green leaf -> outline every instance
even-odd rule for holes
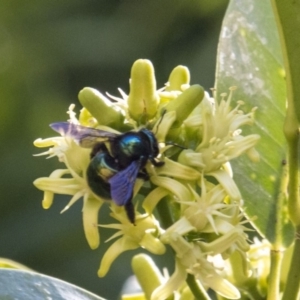
[[[269,1],[253,0],[241,1],[235,0],[230,3],[225,16],[220,37],[217,61],[216,83],[215,87],[218,94],[228,91],[229,86],[237,86],[238,88],[234,95],[234,100],[243,100],[246,104],[241,108],[248,113],[253,106],[258,108],[255,114],[255,124],[250,128],[243,128],[243,134],[256,133],[260,134],[261,138],[256,148],[260,155],[260,160],[257,164],[252,162],[246,157],[239,158],[232,163],[234,174],[234,178],[240,188],[245,204],[245,211],[252,220],[258,231],[272,243],[280,241],[284,246],[290,244],[293,238],[293,228],[285,211],[280,208],[282,204],[278,199],[283,197],[280,188],[284,173],[284,161],[286,157],[287,147],[283,132],[283,125],[285,113],[286,89],[281,51],[275,21]]]
[[[282,45],[284,60],[285,67],[287,71],[287,78],[288,96],[294,103],[295,110],[299,123],[300,119],[300,83],[299,85],[300,77],[299,59],[300,39],[300,2],[292,0],[272,0],[275,15],[279,29],[280,38]]]
[[[55,278],[41,274],[33,272],[21,270],[5,269],[0,269],[0,299],[44,299],[67,300],[71,299],[78,300],[106,300],[83,289],[71,284]]]

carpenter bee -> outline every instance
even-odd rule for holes
[[[91,190],[97,195],[106,200],[112,200],[119,206],[124,206],[128,217],[131,223],[135,224],[135,214],[132,202],[134,184],[137,178],[141,178],[147,180],[149,176],[145,168],[146,163],[149,161],[156,167],[162,166],[164,162],[155,160],[159,153],[158,143],[153,133],[149,130],[145,128],[135,131],[130,131],[120,134],[73,124],[66,122],[58,122],[50,125],[51,128],[62,135],[71,137],[81,146],[87,148],[91,148],[90,161],[86,172],[87,182]]]

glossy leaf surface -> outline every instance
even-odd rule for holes
[[[0,299],[44,299],[67,300],[71,299],[76,300],[104,300],[104,298],[99,297],[83,289],[71,284],[55,278],[34,272],[20,270],[6,269],[0,269]]]
[[[271,6],[268,1],[254,0],[241,1],[235,0],[230,3],[224,20],[219,42],[216,83],[217,94],[228,91],[229,86],[237,86],[238,88],[233,97],[234,101],[243,100],[246,104],[241,108],[248,113],[253,107],[257,107],[254,126],[243,129],[243,133],[258,133],[262,137],[256,148],[260,155],[260,161],[256,163],[251,162],[249,158],[245,156],[233,162],[234,177],[241,191],[245,204],[245,211],[252,220],[254,225],[259,231],[264,236],[271,242],[277,241],[275,224],[281,221],[281,227],[279,231],[284,245],[288,245],[292,241],[293,235],[293,229],[284,211],[278,216],[278,199],[282,194],[279,189],[280,184],[283,177],[283,165],[286,158],[286,143],[283,133],[283,125],[285,113],[286,94],[285,75],[277,30]]]

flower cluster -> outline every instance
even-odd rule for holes
[[[100,243],[98,220],[98,211],[105,202],[110,206],[112,216],[116,222],[108,225],[100,224],[101,229],[108,228],[118,230],[109,240],[116,239],[102,259],[98,275],[105,276],[116,257],[125,251],[142,247],[155,254],[163,254],[167,245],[171,246],[175,255],[175,272],[167,279],[158,282],[150,290],[151,299],[164,299],[173,294],[178,296],[187,277],[191,275],[205,288],[211,288],[221,295],[233,299],[238,299],[240,295],[238,289],[221,275],[221,267],[216,265],[215,260],[226,261],[234,252],[241,256],[247,273],[246,253],[249,249],[241,212],[241,195],[233,179],[229,161],[246,152],[252,159],[257,159],[258,155],[253,148],[259,138],[258,134],[243,136],[240,127],[247,124],[252,124],[254,109],[246,115],[240,109],[242,102],[232,103],[234,88],[230,88],[229,94],[222,94],[219,101],[213,98],[198,85],[190,85],[190,75],[187,67],[179,66],[172,71],[165,87],[157,90],[153,66],[149,60],[137,60],[131,69],[130,89],[129,96],[120,90],[121,97],[105,96],[95,89],[85,87],[79,94],[79,99],[83,107],[77,120],[74,111],[74,104],[69,107],[69,124],[84,126],[115,134],[139,130],[145,126],[155,134],[159,147],[159,155],[155,159],[163,161],[164,165],[156,165],[149,159],[142,171],[148,178],[136,178],[132,192],[135,215],[135,225],[128,219],[124,207],[115,201],[108,201],[92,190],[87,177],[87,170],[91,162],[91,150],[80,146],[82,137],[76,138],[62,130],[62,136],[35,140],[34,145],[38,147],[51,147],[44,153],[50,157],[57,156],[65,167],[51,173],[49,177],[39,178],[34,183],[36,187],[44,192],[43,207],[50,208],[55,194],[64,194],[73,196],[64,210],[68,209],[76,201],[83,198],[83,222],[86,238],[91,248],[97,248]],[[108,173],[107,178],[114,178],[116,172]],[[109,148],[109,139],[103,142]],[[113,154],[114,165],[118,163]],[[101,171],[106,172],[101,164]]]

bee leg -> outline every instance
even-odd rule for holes
[[[131,200],[129,201],[124,205],[127,216],[130,222],[134,225],[136,225],[135,222],[135,212],[134,207]]]
[[[149,159],[154,166],[159,167],[163,166],[165,163],[162,161],[156,161],[153,157],[149,157]]]
[[[142,179],[146,181],[149,180],[149,175],[147,171],[145,170],[147,169],[142,168],[144,169],[140,170],[137,177]]]

